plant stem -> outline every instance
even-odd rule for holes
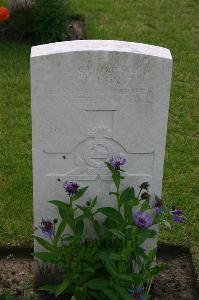
[[[69,197],[70,201],[70,206],[72,209],[72,197]]]
[[[117,195],[118,209],[120,213],[120,205],[119,200],[120,200],[119,187],[117,188],[116,186],[117,191]]]
[[[147,289],[147,294],[149,294],[151,287],[153,279],[154,278],[152,278],[149,283]]]
[[[54,222],[54,231],[53,236],[55,240],[56,232],[56,224]]]
[[[138,199],[141,193],[142,189],[143,188],[140,188],[140,190],[137,197]]]

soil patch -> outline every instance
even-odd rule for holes
[[[152,289],[155,300],[195,300],[199,299],[199,295],[194,276],[194,269],[193,271],[191,256],[187,250],[172,246],[163,246],[159,248],[158,257],[158,261],[167,264],[167,269],[159,275],[159,277],[155,279]],[[4,298],[6,293],[12,294],[14,298],[12,299],[23,299],[22,296],[28,296],[28,299],[35,299],[36,295],[33,290],[33,282],[34,262],[32,258],[28,256],[20,256],[19,253],[5,255],[5,253],[0,252],[2,256],[0,259],[0,300],[8,299],[9,298]],[[53,296],[42,295],[39,299],[44,300],[42,299],[50,300],[55,299]],[[59,299],[67,299],[63,297]]]
[[[183,248],[171,246],[163,246],[159,248],[158,255],[158,261],[166,264],[167,268],[164,272],[160,273],[158,277],[155,279],[154,284],[152,288],[154,296],[156,300],[195,300],[199,299],[199,293],[195,277],[195,272],[192,263],[192,259],[189,251]]]

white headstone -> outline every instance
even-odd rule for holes
[[[86,41],[70,41],[33,47],[31,57],[32,115],[33,175],[34,221],[36,226],[40,223],[42,217],[56,217],[56,208],[49,204],[48,200],[56,199],[65,200],[63,184],[66,180],[78,182],[82,186],[89,185],[89,189],[81,201],[97,195],[99,196],[99,205],[107,206],[115,205],[115,199],[107,194],[114,188],[111,184],[111,177],[104,164],[112,155],[121,153],[127,158],[125,185],[132,185],[136,187],[144,181],[148,181],[150,185],[150,194],[161,196],[164,158],[166,138],[172,63],[172,58],[169,50],[164,48],[149,45],[118,41],[111,41],[90,40]]]

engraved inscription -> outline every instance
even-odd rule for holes
[[[102,126],[97,126],[89,131],[87,139],[83,141],[76,146],[74,150],[74,161],[77,167],[67,173],[70,174],[77,174],[79,171],[79,174],[94,174],[98,175],[107,174],[107,171],[104,162],[108,160],[115,153],[117,153],[117,151],[114,144],[117,144],[111,138],[111,130]]]
[[[135,169],[130,172],[129,171],[124,174],[128,177],[137,177],[144,176],[150,177],[152,174],[153,167],[154,151],[146,153],[128,153],[123,146],[112,138],[112,132],[110,128],[105,127],[101,125],[98,125],[93,128],[89,130],[87,138],[82,141],[75,146],[71,153],[66,153],[67,159],[71,161],[72,168],[64,174],[48,174],[45,176],[61,176],[61,177],[65,176],[74,180],[95,180],[99,176],[103,180],[110,180],[110,173],[104,163],[104,162],[109,160],[112,156],[120,153],[127,157],[129,161],[131,161],[135,168]],[[138,172],[141,161],[146,160],[147,167],[144,171]],[[49,154],[53,152],[48,151],[44,151]]]

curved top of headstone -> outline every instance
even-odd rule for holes
[[[171,52],[166,48],[140,43],[129,42],[113,40],[77,40],[75,41],[69,41],[59,42],[41,45],[32,47],[31,54],[31,58],[42,56],[54,55],[56,54],[83,51],[104,51],[119,52],[136,53],[138,54],[159,57],[172,60]]]

